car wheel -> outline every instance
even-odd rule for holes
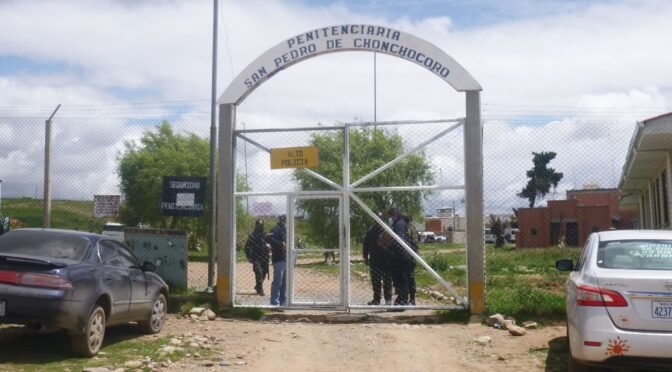
[[[95,356],[99,351],[102,345],[105,333],[106,318],[105,313],[102,307],[96,305],[94,309],[89,316],[84,333],[80,335],[75,335],[71,336],[71,341],[73,352],[78,355],[89,357]]]
[[[159,333],[162,329],[164,323],[167,310],[167,302],[165,296],[161,293],[159,293],[153,302],[151,310],[146,320],[139,323],[143,332],[147,334],[154,334]]]

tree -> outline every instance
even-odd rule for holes
[[[494,235],[495,239],[495,248],[499,248],[503,246],[505,241],[504,236],[505,229],[507,228],[508,224],[506,221],[501,221],[501,218],[494,215],[490,214],[489,218],[490,226],[490,232]]]
[[[120,185],[125,201],[120,212],[122,222],[133,227],[140,223],[162,228],[183,229],[189,232],[190,239],[189,246],[193,248],[206,239],[208,228],[207,217],[182,217],[160,216],[160,207],[163,176],[192,176],[207,177],[209,172],[209,141],[192,133],[184,135],[174,133],[170,123],[164,121],[156,126],[154,131],[145,131],[139,142],[126,141],[124,150],[119,156],[118,171],[121,181]],[[237,211],[239,218],[246,218],[244,209],[238,204]],[[246,185],[240,183],[238,190],[246,190]],[[239,183],[244,181],[243,177],[238,177]],[[209,199],[206,204],[211,205]]]
[[[351,180],[355,181],[402,154],[404,150],[403,140],[400,135],[376,128],[363,128],[350,131],[350,168]],[[310,232],[309,240],[328,248],[336,247],[338,243],[339,223],[338,202],[334,200],[302,200],[298,207],[309,215],[308,228]],[[400,162],[364,183],[363,187],[403,185],[426,185],[432,183],[434,175],[424,153],[420,152],[409,156]],[[319,148],[320,165],[314,171],[337,183],[342,185],[343,153],[343,140],[341,132],[314,134],[310,143]],[[413,217],[422,217],[422,199],[428,192],[407,192],[387,192],[359,193],[358,196],[375,212],[386,212],[394,205],[404,214]],[[351,236],[355,238],[362,237],[372,221],[354,201],[351,206]],[[293,173],[293,177],[301,190],[324,190],[329,188],[325,184],[304,172],[298,170]]]
[[[555,172],[554,168],[547,168],[550,161],[556,157],[556,152],[541,152],[539,153],[533,152],[533,168],[527,171],[527,176],[529,180],[526,186],[521,192],[517,194],[520,197],[528,200],[530,209],[534,207],[537,198],[542,198],[547,195],[551,187],[556,188],[559,182],[563,178],[563,173]]]

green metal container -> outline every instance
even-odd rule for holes
[[[172,289],[186,289],[188,285],[187,235],[185,231],[177,230],[132,228],[125,228],[124,230],[126,243],[133,252],[140,262],[148,261],[156,264],[156,273],[164,279]]]

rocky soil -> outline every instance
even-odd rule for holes
[[[565,327],[561,324],[526,330],[525,336],[513,336],[509,332],[484,325],[440,324],[418,324],[398,323],[392,318],[365,323],[340,323],[346,320],[342,314],[318,317],[324,321],[315,321],[308,317],[279,315],[276,319],[261,321],[249,321],[217,319],[213,321],[196,321],[171,316],[163,334],[181,337],[210,337],[207,347],[217,352],[208,358],[191,358],[172,365],[170,369],[188,369],[194,371],[233,369],[256,371],[281,370],[286,368],[293,371],[341,371],[354,370],[425,371],[566,371],[566,350]]]

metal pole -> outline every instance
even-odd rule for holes
[[[374,63],[373,61],[374,67],[374,73],[373,71],[374,79],[374,110],[373,121],[376,122],[377,120],[377,60],[376,62],[377,53],[375,52],[373,53],[374,59]]]
[[[457,217],[455,206],[455,201],[453,198],[452,203],[452,209],[453,219],[452,230],[455,231],[456,229],[456,215]]]
[[[44,173],[43,221],[43,228],[50,228],[51,210],[51,192],[50,169],[51,147],[51,127],[52,119],[62,104],[59,104],[49,118],[45,121],[45,150]]]
[[[466,91],[466,116],[464,128],[465,169],[467,233],[467,257],[468,291],[470,310],[471,314],[483,314],[485,310],[485,262],[483,217],[484,213],[483,198],[483,155],[482,126],[480,112],[480,91]]]
[[[249,189],[248,176],[248,172],[247,151],[247,141],[245,141],[244,144],[244,156],[245,176],[245,181],[246,187],[248,187]],[[249,217],[249,197],[246,197],[246,212]],[[241,123],[243,127],[244,131],[246,129],[246,125],[245,123]]]
[[[216,186],[215,179],[216,175],[215,164],[215,157],[217,142],[216,109],[216,94],[217,64],[217,36],[218,14],[218,4],[219,0],[213,0],[213,41],[212,64],[211,103],[210,149],[210,172],[209,176],[210,196],[210,204],[208,242],[208,287],[212,287],[214,283],[214,273],[215,259],[214,254],[215,250],[217,213],[215,208],[216,204]]]
[[[224,104],[219,106],[219,148],[218,179],[217,188],[219,197],[217,201],[217,216],[220,223],[220,237],[217,241],[218,254],[217,267],[217,301],[220,306],[233,306],[233,284],[235,241],[235,225],[236,221],[235,214],[235,205],[236,201],[235,192],[235,142],[233,138],[233,132],[235,125],[235,117],[236,109],[234,104]]]
[[[2,184],[3,180],[1,178],[0,180],[0,216],[1,214],[1,209],[2,193]]]
[[[343,230],[339,231],[339,235],[343,237],[343,244],[341,247],[341,269],[343,274],[341,278],[341,303],[345,303],[348,308],[351,304],[350,293],[350,277],[351,273],[350,262],[350,192],[350,145],[349,126],[346,124],[343,129],[343,189],[342,206],[341,210],[344,215],[340,218],[345,221]]]

